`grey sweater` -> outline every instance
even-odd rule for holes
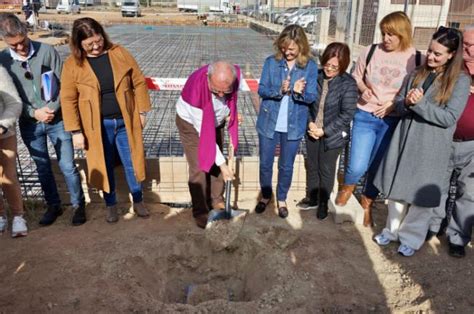
[[[33,80],[29,80],[25,78],[25,74],[26,70],[21,66],[21,61],[14,60],[11,56],[8,48],[0,52],[0,61],[9,73],[13,80],[23,103],[22,118],[34,118],[34,110],[47,106],[55,111],[59,117],[60,113],[60,108],[59,97],[54,101],[44,102],[41,97],[41,74],[53,70],[57,78],[60,78],[62,67],[62,62],[59,55],[55,49],[51,46],[43,43],[32,41],[35,52],[29,60],[29,66],[33,76]],[[34,83],[35,88],[32,87]]]

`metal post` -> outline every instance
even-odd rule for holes
[[[408,12],[408,0],[405,0],[404,3],[404,13],[407,14],[408,14],[407,10]]]
[[[357,0],[352,0],[351,3],[351,7],[350,20],[349,29],[348,44],[350,48],[351,51],[353,51],[354,40],[354,36],[356,20],[357,16],[356,17]]]
[[[268,22],[270,22],[271,24],[272,20],[272,14],[273,10],[274,0],[269,0],[269,15]]]

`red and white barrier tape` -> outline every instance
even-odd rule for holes
[[[166,78],[146,77],[146,81],[147,83],[148,89],[152,90],[163,91],[180,91],[184,86],[186,82],[187,78]],[[242,90],[245,91],[257,92],[258,88],[259,80],[255,79],[244,79],[242,83]]]

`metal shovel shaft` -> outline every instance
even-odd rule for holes
[[[225,184],[225,218],[227,219],[231,219],[232,217],[232,211],[230,197],[231,199],[231,187],[232,181],[228,180]]]

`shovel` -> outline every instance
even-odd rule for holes
[[[231,204],[231,191],[232,181],[228,179],[225,183],[225,210],[214,209],[209,212],[205,233],[206,233],[206,237],[211,243],[215,250],[221,250],[229,246],[238,236],[244,224],[245,219],[249,211],[247,210],[233,210]],[[229,146],[228,167],[233,170],[234,149],[231,143]]]

